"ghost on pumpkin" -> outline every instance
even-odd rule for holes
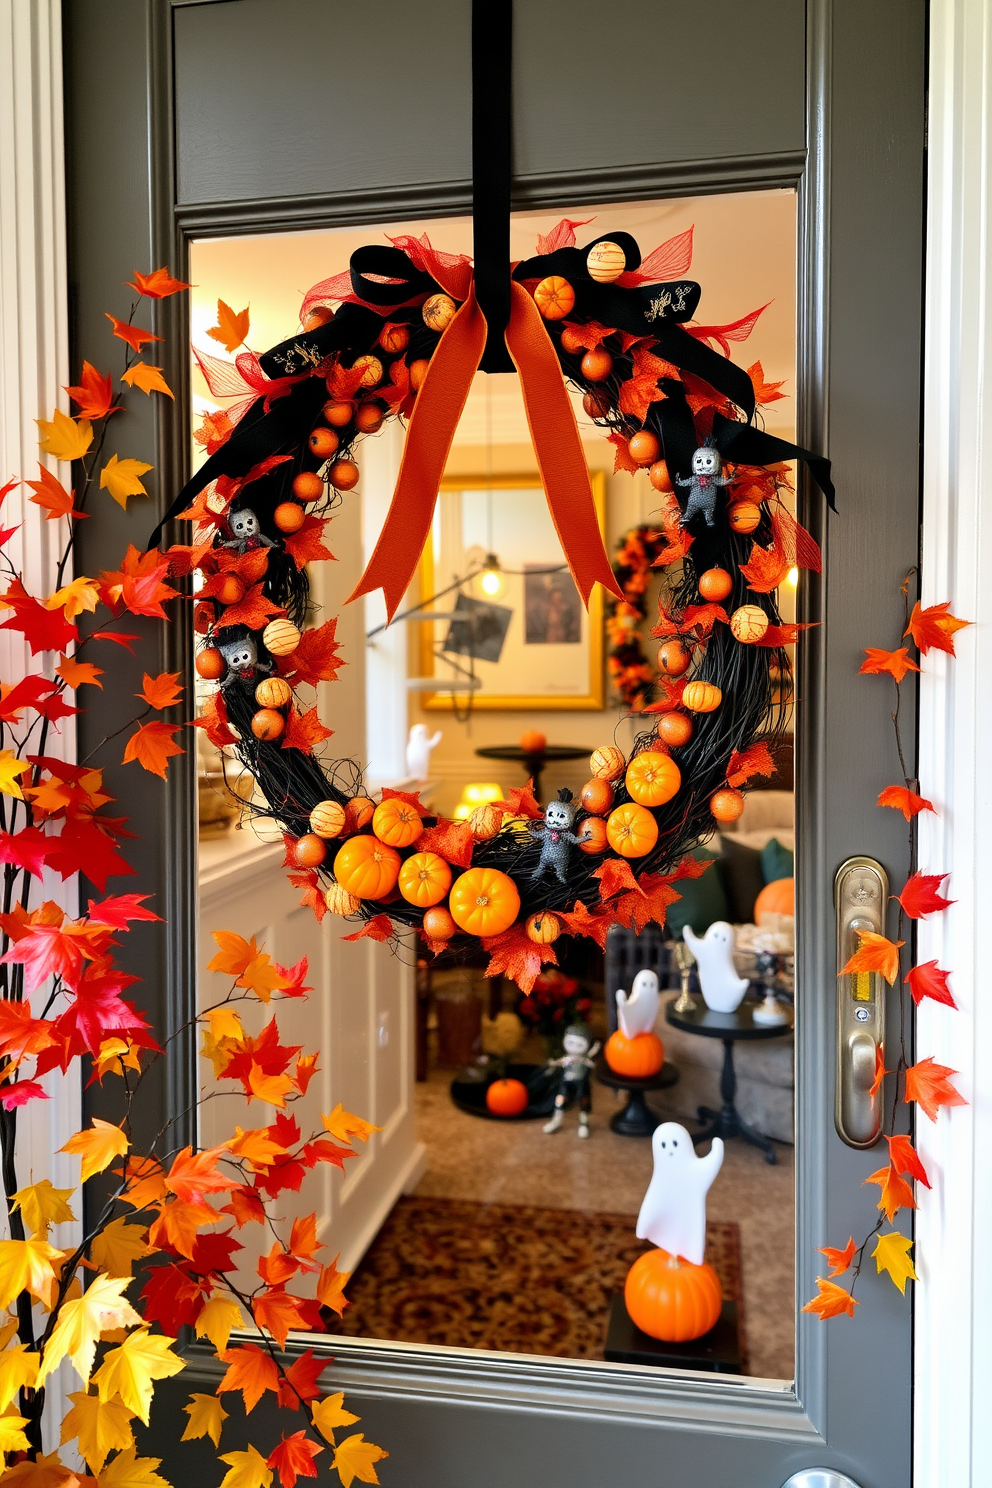
[[[658,975],[650,969],[641,969],[634,978],[632,989],[629,995],[622,989],[618,989],[615,994],[619,1026],[626,1039],[632,1039],[642,1033],[652,1033],[656,1019],[660,1000]]]
[[[722,1165],[725,1145],[719,1137],[712,1140],[710,1152],[704,1157],[697,1156],[690,1134],[679,1123],[667,1122],[656,1128],[652,1138],[653,1175],[640,1209],[636,1226],[636,1237],[648,1240],[672,1256],[679,1256],[694,1265],[702,1265],[705,1247],[706,1196]]]

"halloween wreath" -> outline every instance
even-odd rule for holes
[[[194,521],[192,542],[167,549],[173,574],[196,573],[197,672],[218,684],[198,721],[217,746],[231,746],[257,781],[261,807],[284,831],[291,876],[319,917],[328,911],[363,922],[355,934],[383,939],[412,926],[436,954],[481,945],[527,991],[560,934],[604,936],[614,921],[640,928],[679,896],[672,883],[700,870],[688,853],[714,824],[740,815],[747,778],[772,769],[765,738],[783,721],[793,627],[781,623],[774,591],[792,565],[819,567],[818,549],[784,502],[785,460],[802,459],[832,504],[828,463],[756,427],[754,383],[729,357],[728,337],[742,330],[695,323],[700,287],[687,278],[692,234],[676,238],[642,260],[635,239],[618,231],[580,247],[567,219],[511,270],[505,342],[498,346],[477,298],[472,262],[409,236],[355,251],[348,270],[312,287],[303,301],[300,332],[260,357],[245,351],[232,363],[198,357],[213,394],[239,400],[206,418],[199,433],[208,457],[166,515]],[[661,501],[653,562],[666,568],[665,596],[653,634],[661,640],[659,692],[629,758],[611,742],[594,751],[580,800],[563,791],[544,810],[527,788],[457,824],[434,817],[415,795],[385,789],[378,804],[365,794],[359,765],[319,757],[328,732],[299,693],[335,676],[340,663],[333,620],[307,630],[307,563],[332,556],[323,542],[329,512],[358,481],[357,447],[390,416],[410,421],[394,498],[375,551],[351,598],[382,587],[392,617],[416,569],[457,422],[479,363],[502,367],[507,351],[519,373],[541,475],[566,558],[584,600],[597,580],[624,601],[598,531],[589,480],[566,382],[581,391],[584,410],[615,447],[616,470],[647,469]]]

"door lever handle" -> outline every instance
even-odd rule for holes
[[[885,981],[879,973],[843,973],[842,969],[860,945],[860,932],[869,931],[883,935],[888,894],[887,874],[878,861],[865,857],[851,857],[840,866],[835,877],[835,903],[837,930],[837,1054],[835,1097],[835,1125],[839,1136],[849,1145],[859,1148],[870,1148],[879,1138],[882,1120],[882,1093],[880,1087],[872,1096],[877,1060],[884,1046]]]
[[[858,1484],[845,1474],[829,1469],[804,1469],[792,1475],[782,1488],[859,1488]]]

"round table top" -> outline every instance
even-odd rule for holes
[[[787,1022],[772,1026],[755,1023],[753,1014],[761,1004],[746,993],[744,1000],[733,1013],[712,1011],[698,996],[695,1010],[679,1014],[674,1011],[675,998],[670,999],[665,1005],[665,1018],[671,1025],[689,1033],[728,1041],[769,1039],[793,1034],[791,1012]]]
[[[637,1079],[620,1076],[610,1069],[603,1058],[599,1058],[596,1067],[596,1075],[598,1082],[609,1088],[633,1091],[650,1091],[672,1087],[679,1081],[679,1071],[673,1063],[665,1062],[660,1070],[652,1077]]]
[[[592,753],[588,746],[548,745],[539,750],[524,750],[520,745],[491,746],[478,748],[474,751],[478,756],[491,759],[522,762],[526,760],[539,759],[546,761],[562,761],[580,758]]]

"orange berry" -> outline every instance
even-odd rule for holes
[[[409,342],[410,333],[408,325],[401,323],[387,323],[379,334],[378,343],[386,353],[395,354],[405,350]]]
[[[329,306],[315,306],[307,315],[303,322],[303,331],[311,332],[328,323],[334,318],[334,310]]]
[[[421,387],[426,376],[429,365],[429,360],[425,359],[417,359],[411,363],[409,368],[410,382],[411,389],[416,392]]]
[[[285,720],[282,714],[275,709],[263,708],[256,712],[252,719],[252,731],[256,738],[262,741],[271,741],[279,738],[284,731],[285,725]]]
[[[628,441],[628,451],[632,459],[640,466],[650,466],[657,460],[660,448],[659,442],[654,433],[647,429],[642,429],[634,434]]]
[[[230,572],[220,577],[217,589],[216,596],[220,603],[226,606],[237,604],[243,599],[245,591],[244,583],[236,573]]]
[[[306,514],[303,508],[296,502],[291,501],[280,503],[276,508],[274,514],[274,521],[277,528],[281,531],[288,534],[295,533],[301,529],[306,519]]]
[[[609,352],[601,347],[586,352],[582,359],[581,366],[581,374],[585,380],[593,382],[600,382],[605,380],[613,370],[613,359]]]
[[[351,490],[356,486],[360,477],[359,469],[353,461],[343,459],[335,462],[330,468],[329,477],[331,483],[337,490]]]
[[[339,447],[339,437],[331,428],[316,428],[311,432],[308,442],[311,452],[318,458],[325,459],[334,455]]]
[[[320,866],[324,861],[327,855],[327,848],[325,843],[318,835],[311,833],[306,833],[298,839],[293,850],[294,860],[298,866],[306,868],[314,868]]]
[[[351,422],[354,411],[354,406],[352,402],[338,399],[332,399],[323,406],[322,414],[328,424],[338,428],[343,428]]]
[[[649,472],[649,479],[652,486],[660,492],[672,492],[674,488],[666,460],[660,459],[651,464]]]
[[[361,432],[370,433],[378,431],[381,427],[385,417],[385,410],[382,404],[374,400],[368,400],[359,404],[355,418],[356,425]]]
[[[294,477],[292,484],[292,492],[300,501],[311,502],[320,499],[323,494],[323,483],[319,475],[310,471],[302,471]]]

